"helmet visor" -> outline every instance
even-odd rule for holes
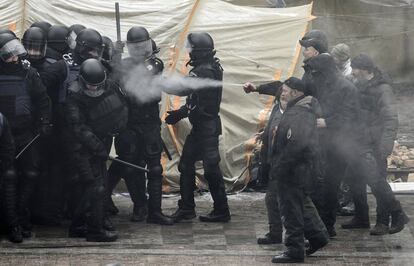
[[[127,45],[128,51],[131,56],[136,57],[148,57],[152,55],[152,44],[151,39],[140,42],[128,42]]]
[[[105,86],[106,76],[106,72],[104,80],[98,83],[95,83],[93,84],[87,81],[81,76],[80,77],[80,81],[84,89],[83,91],[87,96],[92,97],[98,97],[102,95],[105,91]]]
[[[40,59],[45,57],[46,53],[46,48],[47,46],[45,42],[39,42],[27,41],[23,41],[24,48],[26,49],[27,53],[27,57],[30,59]]]
[[[21,57],[26,55],[27,53],[23,45],[17,39],[13,39],[5,44],[4,46],[0,48],[0,58],[4,61],[14,56],[17,56]]]
[[[74,50],[76,46],[76,40],[77,34],[73,31],[72,30],[68,36],[67,41],[67,43],[68,45],[71,50]]]
[[[84,45],[77,45],[75,48],[80,56],[84,59],[94,58],[96,59],[100,59],[102,58],[103,50],[104,47],[103,46],[95,47],[91,47]]]

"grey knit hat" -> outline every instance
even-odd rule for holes
[[[347,61],[351,56],[350,47],[347,45],[343,43],[341,43],[336,45],[332,48],[331,53],[332,57],[336,58],[337,59],[342,62]]]

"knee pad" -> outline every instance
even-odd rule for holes
[[[180,160],[178,167],[179,172],[182,174],[190,173],[195,171],[195,168],[194,163],[190,163],[185,161],[186,160]]]
[[[149,172],[148,177],[155,177],[162,176],[163,170],[162,166],[161,165],[157,165],[152,167],[149,169]]]
[[[3,176],[5,183],[14,182],[18,181],[17,180],[17,175],[15,169],[12,168],[7,170],[3,173]]]
[[[93,194],[93,198],[97,199],[102,198],[104,197],[105,191],[105,187],[101,184],[102,185],[98,185],[92,190],[94,195]]]
[[[34,170],[27,170],[23,171],[23,174],[27,180],[33,181],[37,179],[39,176],[39,171],[32,169]]]

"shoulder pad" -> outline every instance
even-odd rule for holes
[[[23,67],[23,68],[27,70],[30,69],[31,65],[31,64],[28,60],[24,59],[20,61],[22,62],[21,63]]]
[[[72,54],[70,53],[66,54],[65,53],[62,57],[65,62],[70,65],[74,65],[75,64],[73,58],[72,59]]]

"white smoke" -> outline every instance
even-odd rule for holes
[[[193,91],[201,89],[219,87],[224,84],[220,81],[195,77],[184,76],[177,73],[168,76],[158,75],[153,76],[144,65],[138,65],[131,70],[124,78],[123,82],[125,89],[129,95],[134,96],[138,102],[143,103],[151,102],[160,98],[163,91],[170,94],[182,96],[187,95],[190,90]]]

